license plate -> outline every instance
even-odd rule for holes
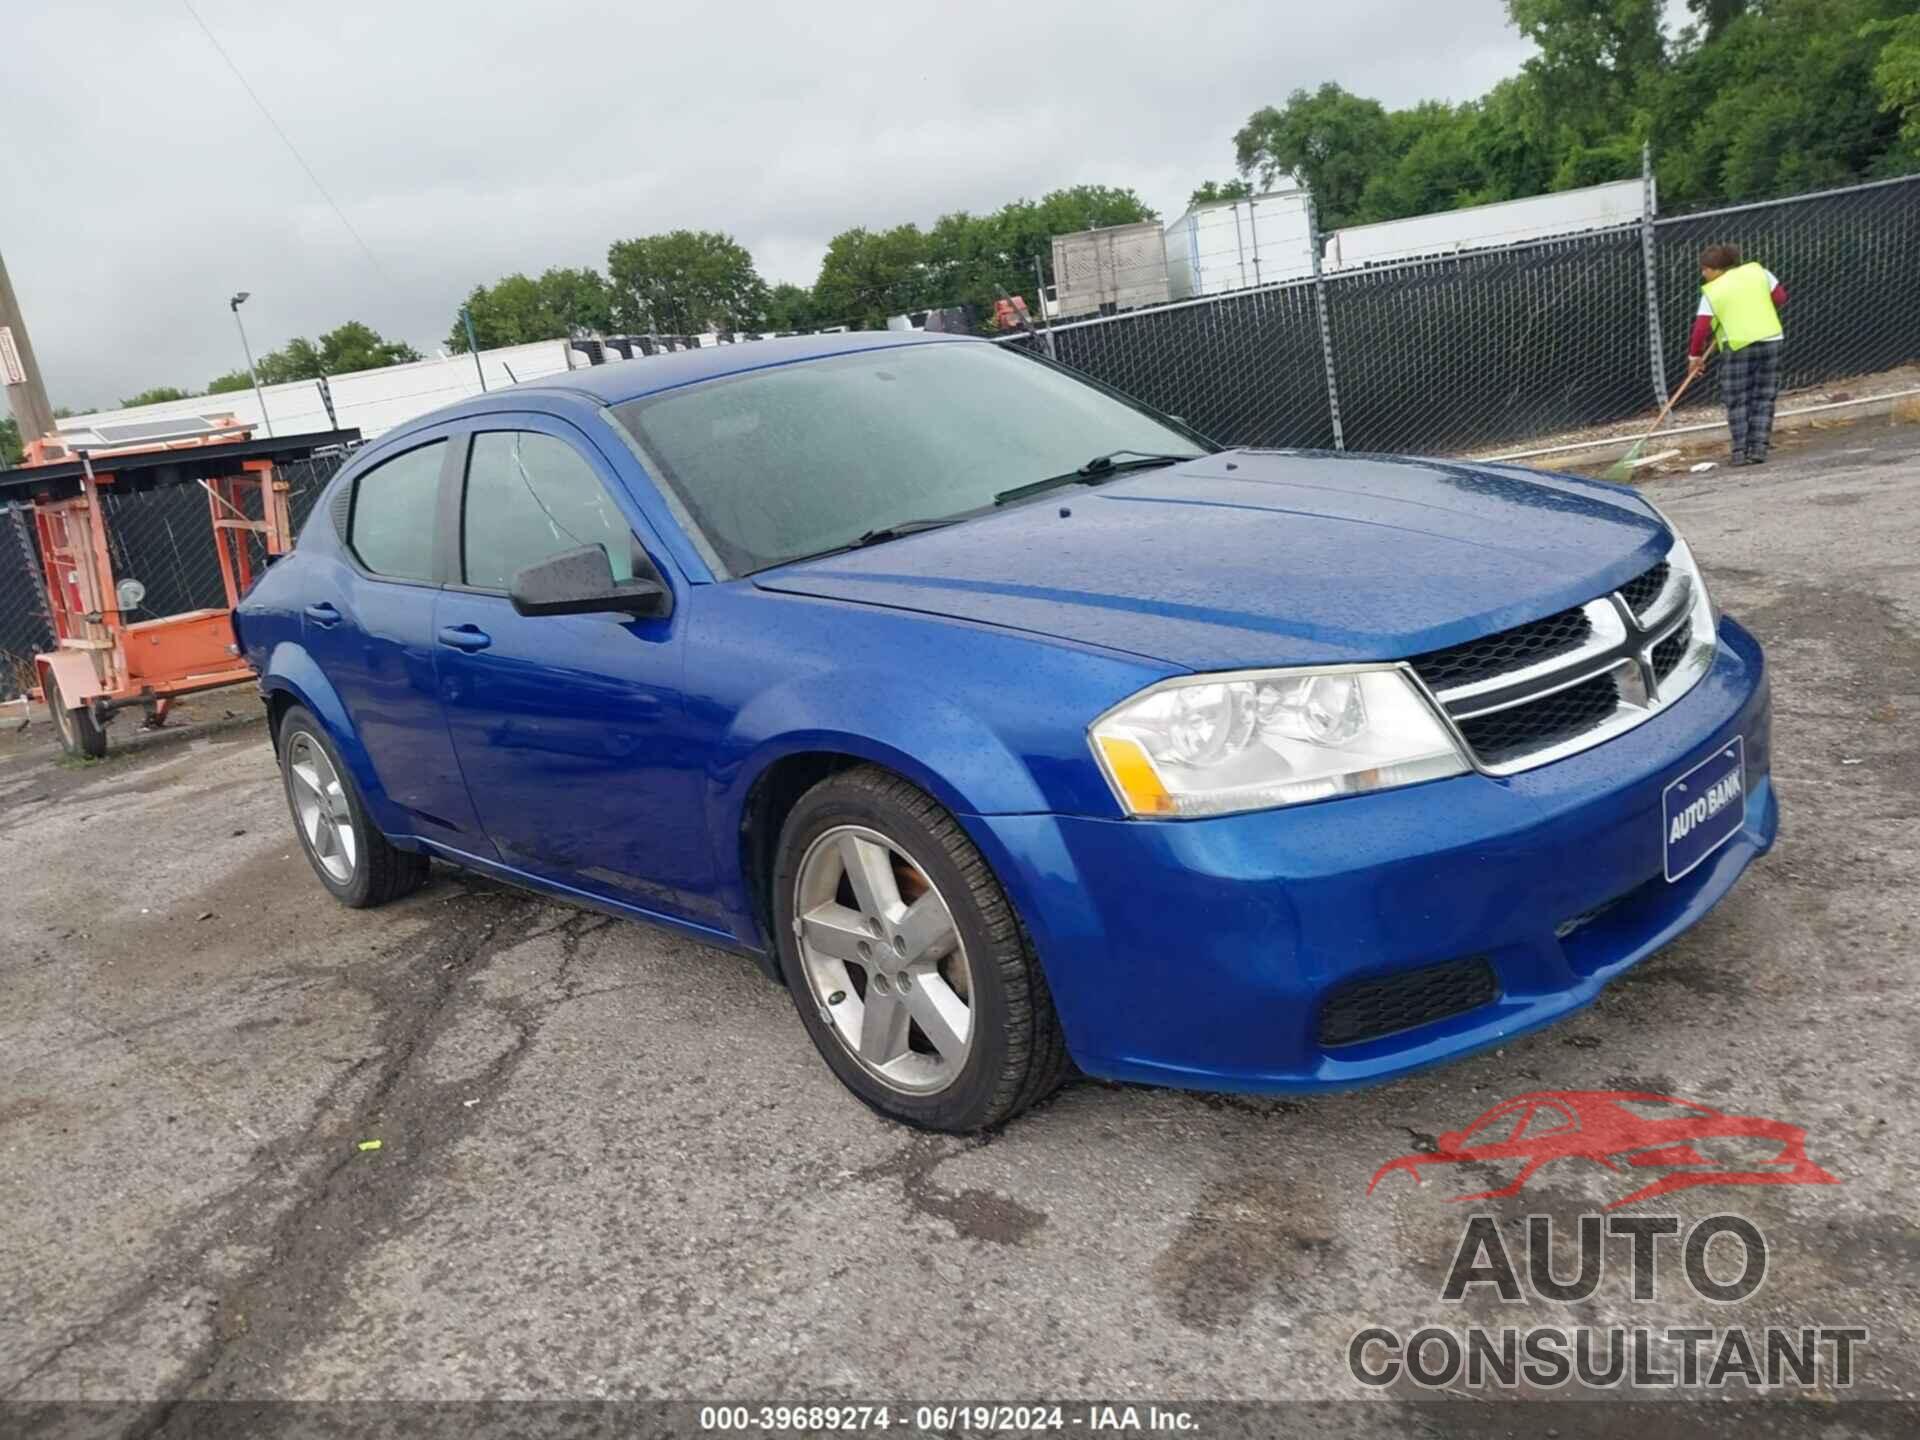
[[[1663,794],[1665,875],[1668,882],[1677,881],[1697,867],[1744,826],[1746,796],[1743,737],[1737,738],[1669,784]]]

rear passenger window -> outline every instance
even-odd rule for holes
[[[466,583],[473,587],[506,590],[517,571],[553,556],[590,544],[605,550],[616,582],[632,579],[632,530],[586,458],[565,441],[537,432],[501,431],[474,434],[469,459],[463,523],[463,562]]]
[[[426,581],[434,580],[433,550],[439,478],[447,445],[443,439],[407,452],[370,470],[356,480],[349,535],[350,548],[368,570],[385,577]]]

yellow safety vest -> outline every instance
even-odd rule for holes
[[[1765,268],[1756,262],[1747,262],[1702,285],[1702,290],[1713,312],[1713,329],[1717,348],[1738,352],[1753,343],[1779,337],[1784,333],[1772,298]]]

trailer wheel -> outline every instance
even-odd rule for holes
[[[55,677],[48,671],[45,683],[46,700],[65,750],[75,757],[95,759],[104,757],[108,748],[104,729],[85,706],[70,708],[66,706]]]

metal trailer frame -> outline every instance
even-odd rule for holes
[[[0,472],[0,497],[31,506],[54,649],[33,656],[38,696],[47,702],[67,751],[94,758],[106,753],[106,726],[120,710],[140,706],[150,727],[162,725],[175,698],[253,678],[254,670],[239,654],[230,614],[256,577],[246,535],[259,535],[268,564],[294,544],[287,493],[276,462],[310,457],[316,450],[358,443],[359,431],[349,430],[255,440],[248,427],[228,424],[164,443],[102,452],[71,445],[67,436],[49,435],[29,444],[27,465]],[[136,621],[126,618],[109,546],[105,494],[193,483],[203,488],[227,605]]]

